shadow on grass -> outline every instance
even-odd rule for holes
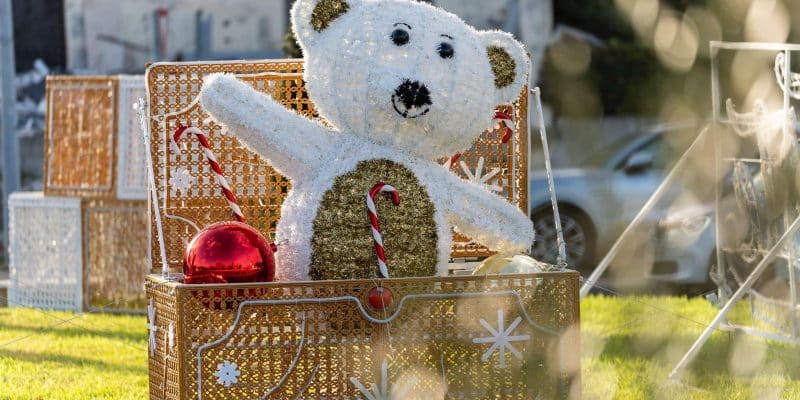
[[[740,378],[752,378],[763,372],[779,374],[794,380],[800,379],[800,354],[795,347],[781,343],[768,341],[739,333],[725,332],[716,332],[712,338],[705,344],[695,360],[691,363],[685,376],[686,383],[700,387],[720,376],[734,376]],[[661,362],[671,370],[680,358],[697,338],[693,336],[668,333],[663,335],[642,335],[616,334],[608,336],[603,349],[599,356],[600,360],[615,362],[619,360],[626,361]],[[741,363],[753,362],[751,365],[732,367],[734,359]],[[759,351],[749,351],[751,347],[765,349],[758,355]],[[771,365],[770,371],[765,371],[764,365]]]
[[[97,371],[109,371],[139,375],[148,373],[146,362],[139,366],[129,366],[106,362],[94,359],[78,357],[68,355],[47,353],[40,353],[21,350],[0,349],[0,358],[7,358],[17,361],[28,362],[38,364],[46,362],[61,364],[68,368],[90,368]]]
[[[45,324],[26,324],[17,322],[10,324],[2,321],[3,314],[0,312],[0,332],[20,332],[21,334],[40,333],[46,333],[51,332],[63,338],[73,338],[89,336],[138,343],[144,343],[147,338],[147,332],[143,329],[139,332],[117,328],[117,330],[102,330],[77,320],[64,322],[67,318],[52,318]]]

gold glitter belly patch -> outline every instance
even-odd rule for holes
[[[379,197],[375,199],[377,214],[380,224],[390,277],[430,276],[436,273],[437,238],[433,204],[426,190],[408,168],[393,161],[382,159],[360,161],[354,170],[335,178],[332,188],[325,193],[313,224],[311,277],[316,280],[372,278],[379,277],[374,245],[365,200],[368,192],[379,180],[397,188],[401,203],[395,207],[389,199]]]

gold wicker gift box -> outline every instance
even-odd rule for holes
[[[11,233],[12,286],[16,287],[14,303],[34,307],[102,311],[143,311],[145,307],[145,294],[140,281],[148,272],[149,238],[146,234],[148,217],[145,200],[146,186],[144,162],[146,151],[142,144],[141,127],[132,108],[135,100],[146,95],[143,76],[48,76],[46,83],[46,120],[44,158],[44,193],[17,193],[12,208],[15,228]],[[54,220],[65,226],[54,229]]]
[[[394,295],[394,302],[382,312],[369,307],[366,294],[377,284],[370,280],[214,285],[185,285],[150,276],[146,285],[152,308],[149,312],[150,344],[149,370],[151,399],[324,399],[387,398],[374,393],[392,394],[396,399],[561,399],[579,396],[578,274],[574,271],[536,274],[466,277],[395,278],[381,281]]]
[[[16,306],[82,311],[109,311],[140,312],[144,310],[146,301],[140,279],[147,274],[149,239],[146,234],[147,214],[142,202],[126,201],[107,201],[74,197],[46,196],[41,192],[15,192],[9,199],[9,222],[10,283],[9,304]]]
[[[123,75],[107,76],[66,76],[50,75],[46,81],[46,118],[44,164],[44,193],[49,196],[74,196],[83,198],[121,200],[146,200],[146,184],[144,168],[144,149],[141,143],[140,126],[132,107],[137,99],[145,96],[143,77]]]
[[[367,295],[379,283],[365,280],[209,285],[187,285],[153,274],[147,278],[150,392],[151,399],[339,399],[370,398],[469,398],[540,399],[573,397],[579,391],[578,280],[577,272],[551,272],[521,275],[400,278],[380,280],[380,284],[393,292],[393,303],[381,312],[368,305]],[[180,272],[185,245],[201,226],[232,218],[229,210],[195,140],[183,140],[180,155],[169,150],[170,136],[178,126],[190,124],[204,130],[249,223],[263,233],[273,234],[289,183],[210,119],[196,100],[205,76],[214,72],[231,73],[305,116],[315,117],[314,107],[303,90],[302,60],[268,60],[252,62],[155,63],[147,69],[148,117],[159,215],[162,221],[166,266],[162,265],[155,213],[151,216],[151,269]],[[474,168],[482,156],[487,168],[498,167],[503,194],[527,212],[527,88],[514,105],[503,106],[513,112],[516,129],[512,140],[503,145],[500,131],[486,131],[461,159]],[[466,239],[457,243],[452,252],[455,257],[489,255],[487,249]],[[169,182],[175,175],[189,173],[197,182],[179,192]]]
[[[44,165],[44,191],[47,196],[113,197],[114,164],[117,80],[110,76],[48,76],[46,83],[46,117]]]

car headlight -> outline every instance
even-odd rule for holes
[[[700,215],[692,217],[683,219],[681,227],[683,230],[689,233],[699,233],[705,230],[709,226],[711,219],[708,215]]]
[[[696,234],[705,230],[709,225],[712,219],[707,215],[700,214],[687,217],[666,217],[660,220],[658,225],[662,229],[667,230],[680,229],[687,233]]]

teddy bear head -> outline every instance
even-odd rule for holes
[[[339,129],[361,136],[374,142],[391,145],[428,159],[446,156],[469,147],[480,132],[490,126],[496,105],[516,100],[527,79],[529,61],[524,47],[509,34],[497,31],[478,31],[454,15],[428,4],[409,0],[297,0],[290,13],[295,35],[304,53],[306,88],[320,115]]]

